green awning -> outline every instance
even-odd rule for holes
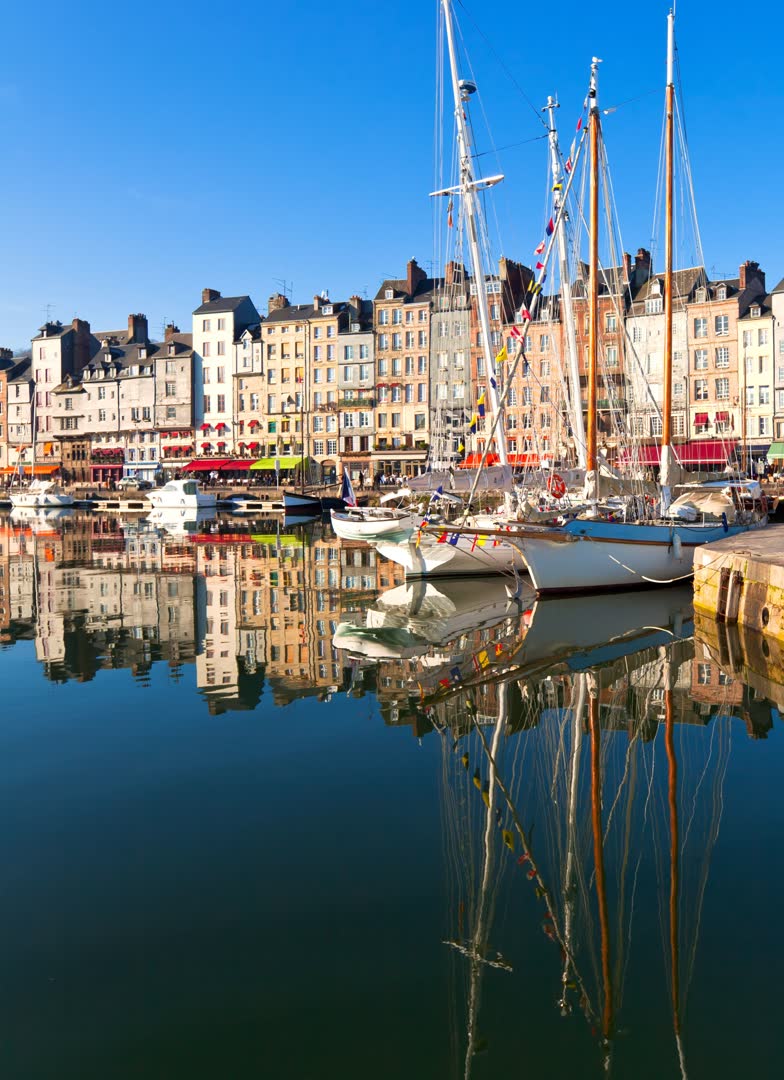
[[[279,546],[284,547],[301,545],[302,541],[299,537],[291,534],[284,534],[280,535],[274,534],[251,534],[251,539],[253,543],[262,544],[268,546]]]
[[[777,442],[773,442],[767,452],[767,458],[784,458],[784,441],[779,441]]]
[[[251,470],[275,470],[277,460],[280,470],[294,469],[308,463],[308,459],[297,456],[281,456],[277,458],[272,457],[259,459],[250,466]]]

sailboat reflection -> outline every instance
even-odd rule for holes
[[[733,685],[724,681],[715,702],[719,715],[693,700],[695,656],[688,592],[635,597],[636,619],[620,605],[612,614],[602,598],[536,604],[525,616],[505,622],[506,637],[483,630],[470,658],[443,669],[429,667],[427,655],[410,662],[412,694],[442,740],[444,828],[450,878],[448,929],[443,941],[455,959],[455,1074],[470,1077],[477,1054],[487,1049],[504,1054],[483,1032],[481,1009],[485,980],[499,980],[493,992],[520,993],[522,974],[514,956],[531,950],[530,924],[505,912],[536,913],[534,921],[553,946],[552,969],[560,989],[554,997],[554,1016],[585,1018],[589,1051],[585,1075],[632,1075],[639,1044],[618,1034],[642,1029],[651,1020],[626,1009],[623,998],[631,970],[638,964],[656,994],[644,943],[661,925],[666,982],[657,991],[670,1016],[674,1036],[668,1069],[687,1075],[686,1000],[697,955],[699,923],[721,819],[722,792],[729,754]],[[661,911],[642,902],[640,883],[658,879]]]

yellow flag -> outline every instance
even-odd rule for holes
[[[508,360],[508,354],[507,349],[505,344],[501,349],[497,355],[495,359],[497,364],[504,363]]]
[[[515,847],[515,843],[513,834],[507,830],[502,830],[502,835],[504,844],[508,847],[510,851],[514,851]]]

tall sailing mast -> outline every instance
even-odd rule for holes
[[[460,182],[457,187],[431,193],[435,195],[459,194],[465,213],[473,277],[476,284],[477,309],[482,337],[490,411],[494,420],[500,411],[498,381],[492,344],[490,320],[485,277],[480,248],[480,215],[476,195],[477,191],[493,186],[503,180],[503,174],[475,180],[471,157],[471,143],[466,114],[469,98],[477,90],[473,82],[459,79],[452,18],[451,0],[442,0],[450,65],[460,165]],[[496,425],[496,447],[500,465],[508,466],[505,425],[501,422]]]
[[[665,264],[664,287],[664,361],[663,384],[661,468],[660,472],[662,513],[666,513],[671,501],[671,488],[675,478],[676,469],[671,447],[673,314],[673,153],[674,131],[674,12],[668,14],[667,59],[667,78],[665,96]]]
[[[598,348],[599,236],[599,182],[600,120],[598,104],[598,65],[601,61],[596,56],[592,59],[590,83],[588,95],[589,117],[590,170],[589,216],[589,303],[588,308],[589,324],[587,398],[586,467],[585,493],[595,513],[599,490],[598,477],[597,400],[598,380]]]
[[[555,120],[555,109],[559,107],[553,96],[549,96],[543,111],[548,113],[548,133],[553,191],[553,218],[556,223],[560,278],[561,302],[567,344],[569,389],[571,398],[570,420],[572,424],[577,453],[578,463],[584,469],[586,465],[586,437],[581,395],[575,326],[571,292],[565,223],[565,216],[561,212],[563,194],[561,166],[557,130]]]

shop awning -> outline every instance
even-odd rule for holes
[[[186,464],[183,468],[182,472],[207,472],[215,470],[220,470],[224,465],[228,464],[228,459],[215,458],[207,460],[203,459],[192,461]]]
[[[707,412],[701,413],[695,413],[694,421],[695,425],[703,425],[708,424],[709,420],[709,415]]]
[[[682,464],[690,466],[726,464],[729,457],[734,455],[737,447],[737,441],[726,441],[719,439],[689,441],[683,445],[674,447],[675,453]]]
[[[250,468],[253,470],[275,470],[277,461],[280,470],[286,470],[296,468],[308,463],[308,459],[296,456],[280,456],[277,458],[263,458],[254,462]]]
[[[730,418],[730,413],[727,411],[723,411],[715,413],[715,423],[725,423],[729,422]]]
[[[661,448],[657,443],[652,445],[643,445],[632,448],[624,448],[620,453],[618,459],[620,464],[624,465],[632,463],[649,466],[660,466]]]
[[[220,466],[220,471],[246,471],[250,469],[252,465],[252,459],[233,459],[225,462]]]
[[[21,475],[27,477],[33,475],[38,476],[51,475],[60,469],[60,464],[37,464],[33,466],[22,462],[21,469]],[[5,475],[17,474],[20,470],[18,465],[4,467],[0,470],[0,474]]]
[[[460,464],[460,468],[477,468],[482,460],[482,456],[481,452],[470,452]],[[485,459],[485,466],[497,465],[499,460],[498,454],[494,452],[489,452]]]
[[[768,451],[767,455],[769,458],[780,459],[784,459],[784,441],[778,441],[772,443]]]

